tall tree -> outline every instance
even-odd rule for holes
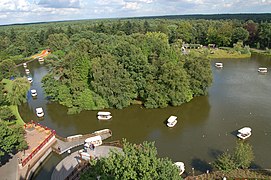
[[[5,155],[12,152],[14,150],[22,150],[27,148],[27,144],[25,140],[24,139],[23,133],[24,133],[23,129],[20,127],[15,127],[11,129],[10,127],[9,127],[4,123],[0,121],[0,140],[1,138],[0,145],[0,163],[1,165],[2,157]]]
[[[136,89],[134,81],[130,78],[130,74],[123,68],[123,65],[119,64],[114,56],[108,54],[103,56],[100,58],[96,58],[92,60],[91,65],[92,78],[91,83],[91,88],[96,92],[103,98],[106,99],[110,107],[122,108],[129,106],[131,102],[136,96]]]
[[[69,48],[70,42],[67,35],[63,33],[60,34],[53,34],[49,35],[48,39],[47,40],[48,45],[49,43],[50,48],[52,48],[54,50],[65,50],[68,46]]]
[[[20,105],[22,103],[26,102],[27,97],[27,93],[30,87],[30,84],[26,78],[17,78],[13,81],[12,85],[11,92],[8,92],[8,98],[10,103],[14,105]]]

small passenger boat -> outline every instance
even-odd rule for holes
[[[27,81],[28,79],[29,83],[32,83],[33,82],[33,78],[31,77],[27,77]]]
[[[176,165],[180,172],[179,175],[183,174],[185,170],[185,166],[183,162],[175,162],[174,165]]]
[[[268,69],[267,71],[267,68],[261,67],[259,69],[258,67],[258,72],[261,73],[267,73]]]
[[[43,117],[44,115],[43,109],[41,108],[36,108],[36,115],[39,117]]]
[[[223,63],[215,63],[215,67],[219,68],[223,68]]]
[[[23,63],[23,67],[26,68],[27,68],[27,63]]]
[[[112,117],[110,112],[100,112],[102,111],[98,112],[97,116],[98,114],[98,119],[101,120],[108,120],[112,118]]]
[[[30,70],[29,69],[25,69],[25,73],[28,74],[30,74]]]
[[[35,89],[31,89],[33,90],[30,90],[31,94],[32,97],[36,97],[37,95],[37,91]]]
[[[170,116],[167,121],[167,126],[170,127],[174,127],[176,125],[177,121],[177,117],[175,116]]]
[[[251,134],[251,128],[247,127],[244,127],[238,130],[237,138],[238,136],[239,138],[244,140],[245,139],[246,139],[251,136],[252,132]]]
[[[38,60],[40,62],[44,62],[44,59],[41,57],[39,57]]]
[[[100,135],[96,136],[94,136],[86,139],[85,142],[84,146],[86,147],[90,147],[91,143],[92,144],[95,146],[100,146],[102,143],[102,139]]]

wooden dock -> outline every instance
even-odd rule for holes
[[[112,135],[112,131],[108,129],[103,129],[105,130],[95,131],[94,133],[83,135],[78,135],[72,136],[65,138],[61,137],[57,135],[56,136],[56,142],[52,147],[52,148],[56,153],[61,154],[62,154],[73,148],[77,147],[84,144],[85,139],[89,138],[90,137],[99,136],[97,135],[101,136],[102,140],[104,140],[110,138]]]

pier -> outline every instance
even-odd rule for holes
[[[95,131],[94,133],[83,135],[78,135],[70,136],[66,138],[63,138],[57,135],[56,136],[56,142],[52,147],[55,152],[59,154],[62,154],[73,148],[77,147],[84,144],[85,139],[96,136],[101,136],[102,140],[104,140],[112,136],[112,131],[108,129],[103,129],[105,130]]]
[[[26,131],[25,137],[28,144],[28,149],[22,152],[20,152],[16,155],[18,159],[18,174],[17,179],[30,179],[32,175],[39,166],[46,158],[49,154],[53,151],[59,154],[62,154],[73,148],[84,144],[85,139],[96,136],[101,136],[102,140],[112,137],[112,130],[107,129],[96,131],[90,134],[70,136],[66,138],[57,135],[55,130],[49,128],[38,123],[32,121],[24,125],[25,133]]]

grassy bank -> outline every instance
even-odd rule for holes
[[[251,54],[242,54],[237,51],[236,51],[232,49],[225,50],[223,49],[210,49],[209,52],[208,57],[213,59],[226,58],[247,58],[251,57]]]
[[[13,114],[15,115],[16,119],[16,124],[21,125],[25,124],[25,123],[22,119],[20,115],[18,110],[18,106],[16,105],[11,105],[9,106]],[[4,87],[7,92],[10,92],[12,87],[12,81],[8,79],[3,79],[2,82],[4,83]]]
[[[267,51],[268,50],[261,50],[253,48],[251,48],[251,52],[254,53],[261,54],[262,55],[271,56],[271,50]]]

